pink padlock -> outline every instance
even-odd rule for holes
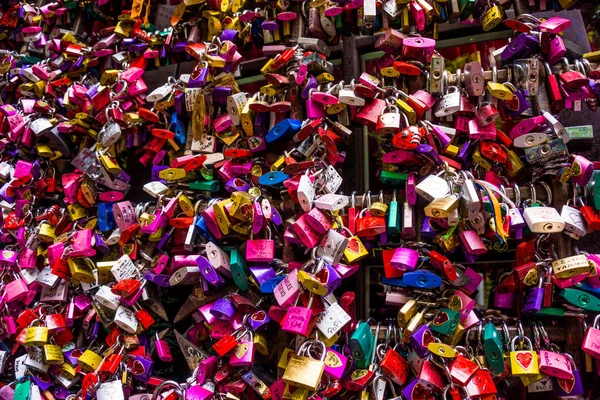
[[[96,254],[96,250],[92,248],[92,231],[89,229],[82,229],[74,233],[72,239],[72,249],[69,255],[73,257],[91,257]]]
[[[362,107],[360,107],[354,116],[354,120],[359,123],[367,126],[373,130],[376,126],[380,116],[387,105],[385,101],[380,99],[375,98],[371,102],[367,103]]]
[[[306,220],[307,214],[303,214],[291,225],[291,229],[302,242],[302,243],[306,248],[311,249],[315,248],[317,246],[323,235],[321,235],[310,226]]]
[[[23,269],[32,269],[36,267],[37,251],[33,250],[29,248],[25,247],[19,255],[18,262],[19,267]]]
[[[143,76],[144,72],[144,69],[136,67],[131,67],[120,74],[120,79],[124,80],[128,83],[131,84]]]
[[[201,214],[208,229],[211,234],[218,240],[222,238],[222,234],[217,223],[215,214],[214,209],[214,205],[205,208]]]
[[[596,288],[600,288],[600,254],[588,254],[588,261],[592,267],[590,274],[586,277],[586,281],[591,287]]]
[[[411,37],[404,39],[403,43],[402,52],[402,58],[415,59],[425,62],[429,63],[433,54],[435,48],[436,42],[434,39],[427,38],[421,37]]]
[[[29,162],[22,160],[18,160],[15,165],[15,167],[13,177],[17,179],[21,178],[26,177],[31,174],[32,168],[33,168],[33,164]]]
[[[471,230],[466,230],[459,233],[460,239],[466,250],[470,254],[476,255],[480,255],[487,252],[487,248],[483,242],[480,236],[475,231]]]
[[[323,235],[331,228],[332,224],[332,220],[326,215],[317,208],[315,206],[310,212],[306,214],[305,220],[313,229],[321,235]]]
[[[148,87],[147,86],[142,78],[139,78],[131,84],[132,85],[128,87],[128,94],[131,96],[135,96],[143,93],[147,91]]]
[[[234,349],[231,353],[229,362],[232,366],[236,367],[240,366],[245,367],[251,366],[254,362],[255,346],[253,339],[253,334],[251,330],[246,330],[237,339],[239,343]]]
[[[119,230],[124,231],[131,226],[137,222],[137,216],[134,208],[130,201],[123,201],[113,205],[113,212],[114,218]],[[156,221],[157,217],[154,221]]]
[[[561,379],[568,379],[573,377],[571,362],[562,354],[553,351],[541,350],[539,353],[539,372]]]
[[[390,262],[391,266],[397,269],[408,272],[414,270],[419,260],[419,253],[413,249],[403,248],[397,248],[394,253]]]
[[[310,326],[310,321],[313,313],[310,307],[312,301],[312,297],[309,303],[309,307],[303,307],[293,306],[289,307],[282,321],[281,322],[282,330],[293,334],[305,336]]]
[[[8,283],[4,284],[5,297],[4,298],[8,304],[9,303],[21,300],[27,295],[29,289],[27,284],[24,280],[19,277]]]
[[[279,305],[283,308],[288,308],[295,300],[298,296],[300,291],[298,278],[297,276],[298,270],[292,270],[283,280],[276,285],[273,292],[275,298]]]
[[[592,176],[594,169],[594,163],[590,161],[584,157],[580,155],[576,155],[573,161],[573,165],[578,164],[580,168],[574,167],[576,168],[581,170],[581,173],[577,175],[573,175],[572,178],[573,182],[582,187],[586,185],[590,180]]]
[[[477,123],[477,120],[470,120],[468,124],[469,134],[469,138],[473,139],[482,140],[496,140],[496,128],[494,124],[489,124],[485,126],[482,126]]]
[[[570,27],[573,22],[569,19],[558,17],[552,17],[542,21],[539,25],[539,30],[542,32],[546,32],[552,34],[557,34],[564,31]]]
[[[237,176],[231,169],[232,164],[232,160],[226,160],[223,165],[219,168],[218,173],[221,178],[225,181],[229,181]]]
[[[206,388],[205,388],[199,384],[190,387],[186,389],[185,394],[185,400],[208,400],[214,398],[215,393]]]
[[[17,261],[18,253],[14,251],[6,249],[7,250],[4,250],[0,251],[0,266],[4,266],[5,267],[10,266],[14,266],[15,265]]]
[[[228,113],[223,113],[213,120],[213,126],[216,132],[220,133],[230,128],[232,124],[231,118]]]
[[[249,262],[269,262],[273,261],[274,257],[274,240],[271,239],[271,232],[269,227],[267,227],[268,239],[254,239],[253,232],[251,232],[251,238],[246,243],[246,260]]]
[[[335,380],[341,379],[346,369],[348,361],[348,357],[330,348],[327,348],[327,352],[325,358],[325,363],[324,374]]]
[[[311,98],[310,98],[306,100],[306,106],[307,118],[310,119],[316,119],[325,118],[327,115],[324,109],[322,104],[316,101]]]
[[[474,309],[475,301],[465,293],[461,290],[456,290],[454,294],[450,298],[449,305],[450,309],[460,312],[461,316],[461,321],[466,319],[470,312]]]
[[[230,262],[228,254],[212,242],[207,242],[205,249],[206,253],[206,257],[211,265],[214,267],[217,272],[227,277],[231,278],[231,271]]]
[[[146,225],[146,224],[142,225],[141,229],[142,233],[148,234],[152,234],[156,233],[160,229],[166,227],[169,223],[169,219],[165,212],[161,209],[157,209],[155,212],[155,216],[151,223]],[[123,230],[119,225],[118,221],[117,224],[120,230]],[[115,219],[117,222],[117,215],[115,215]],[[120,202],[116,204],[121,204]],[[114,211],[114,205],[113,208]]]
[[[581,347],[583,351],[595,358],[600,359],[600,324],[600,315],[596,315],[593,326],[588,327]]]

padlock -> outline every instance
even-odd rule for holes
[[[289,360],[282,378],[285,383],[298,387],[310,390],[315,392],[319,385],[324,371],[326,357],[327,353],[325,345],[321,342],[307,341],[300,348],[297,355],[293,355]],[[320,361],[306,356],[304,351],[313,345],[322,348]]]
[[[520,376],[523,375],[535,375],[539,374],[539,370],[538,355],[536,351],[532,350],[531,342],[528,337],[524,337],[524,341],[520,345],[519,350],[515,350],[515,343],[518,337],[512,338],[510,349],[510,362],[512,375]]]
[[[246,246],[246,260],[252,262],[269,262],[273,260],[274,256],[274,242],[271,238],[271,233],[270,228],[267,227],[268,239],[254,239],[252,232],[250,240],[247,241]]]
[[[586,256],[582,254],[579,254],[574,256],[563,258],[552,262],[552,266],[553,272],[555,276],[562,279],[571,277],[582,274],[588,274],[590,271],[590,265]]]
[[[381,135],[393,135],[397,133],[401,128],[402,124],[400,111],[398,107],[394,105],[389,105],[382,109],[377,121],[376,128],[376,132]]]
[[[571,363],[564,354],[546,350],[540,350],[539,355],[539,369],[541,373],[562,379],[568,379],[573,377]]]
[[[581,347],[584,352],[594,357],[599,358],[600,356],[600,344],[597,339],[600,334],[600,316],[595,316],[594,322],[592,326],[588,327],[584,338]]]
[[[572,376],[563,379],[561,378],[556,378],[555,394],[560,397],[567,396],[579,396],[584,393],[584,389],[580,373],[571,355],[565,353],[564,357],[566,357],[571,366]]]

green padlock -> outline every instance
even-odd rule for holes
[[[361,322],[356,330],[350,339],[349,343],[353,357],[356,362],[356,367],[359,369],[364,369],[368,367],[372,357],[374,344],[374,339],[375,339],[368,322]]]
[[[504,359],[504,349],[502,341],[501,341],[497,330],[493,323],[487,323],[484,328],[483,337],[483,343],[485,355],[489,365],[494,372],[501,375],[504,371],[505,366]]]
[[[393,198],[389,205],[388,214],[387,229],[387,233],[388,241],[393,242],[399,241],[401,233],[400,215],[398,207],[398,203],[396,199],[396,189],[393,193]]]
[[[245,262],[238,249],[232,249],[230,253],[230,267],[232,278],[237,286],[242,290],[248,290],[248,279],[247,275]]]
[[[406,182],[408,178],[408,174],[399,172],[382,171],[380,175],[380,179],[382,184],[391,186],[392,187],[398,187],[402,186]]]
[[[464,21],[469,18],[469,17],[473,12],[475,6],[476,0],[459,0],[460,20]]]
[[[591,178],[590,182],[593,182],[593,190],[591,191],[593,195],[593,203],[596,210],[600,210],[600,171],[594,171]]]
[[[570,288],[558,290],[558,294],[564,298],[568,302],[577,307],[589,311],[600,312],[600,299],[584,291],[576,289]]]
[[[31,383],[28,379],[24,381],[18,382],[15,387],[14,394],[14,399],[23,400],[28,400],[30,399],[30,395]]]
[[[451,335],[455,330],[460,320],[460,313],[456,311],[445,308],[441,308],[436,314],[433,321],[430,325],[430,329],[435,332],[442,335]]]
[[[189,185],[189,189],[193,190],[197,190],[215,192],[219,190],[220,188],[220,182],[216,180],[213,180],[209,181],[199,181],[191,182]]]

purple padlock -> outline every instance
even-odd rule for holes
[[[138,356],[132,359],[128,359],[128,365],[132,374],[134,378],[142,382],[146,383],[150,378],[152,374],[153,370],[154,362],[146,358]]]
[[[235,308],[232,302],[229,298],[225,297],[226,298],[221,298],[215,301],[213,305],[210,310],[210,313],[220,320],[230,320],[235,313]]]
[[[431,353],[427,347],[429,343],[434,342],[434,338],[432,333],[427,324],[423,324],[411,335],[410,340],[411,345],[413,349],[419,357],[423,358],[427,357]]]
[[[254,332],[259,332],[265,329],[271,321],[271,319],[264,310],[259,310],[255,312],[248,318],[247,323],[251,328]]]
[[[221,286],[225,284],[225,280],[221,277],[210,263],[205,257],[199,256],[197,259],[197,264],[199,268],[200,272],[206,281],[212,285],[217,287]]]
[[[265,282],[266,282],[276,277],[276,273],[270,265],[266,264],[256,264],[249,267],[250,273],[260,288]]]

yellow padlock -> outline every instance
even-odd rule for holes
[[[225,207],[233,203],[233,200],[231,198],[215,203],[213,207],[215,218],[220,230],[224,235],[228,235],[230,231],[231,225],[229,219],[228,214]]]
[[[162,228],[162,227],[158,229],[153,233],[149,235],[148,240],[150,242],[159,242],[162,238],[164,236],[165,228]]]
[[[508,87],[513,85],[511,84],[507,83],[487,82],[487,89],[493,97],[502,100],[513,100],[515,90],[510,90],[513,89]]]
[[[295,355],[295,351],[289,348],[285,348],[282,352],[282,354],[278,362],[277,367],[280,368],[285,369],[287,366],[289,360],[294,353]]]
[[[53,243],[56,237],[55,232],[55,228],[45,221],[44,221],[40,223],[39,227],[38,236],[43,242],[48,243]]]
[[[179,180],[185,178],[187,173],[184,169],[180,168],[168,168],[159,172],[159,177],[162,179],[173,181],[175,180]]]
[[[107,154],[103,154],[98,157],[101,163],[105,169],[109,172],[113,174],[119,174],[122,170],[115,159]]]
[[[195,215],[194,210],[194,206],[191,201],[186,195],[182,194],[179,198],[178,200],[180,209],[185,215],[189,217],[193,217]]]
[[[298,272],[298,279],[303,286],[309,291],[319,296],[326,296],[328,291],[326,286],[312,275],[302,270]]]
[[[76,372],[75,368],[68,363],[64,362],[66,363],[61,364],[59,368],[59,373],[63,376],[71,380],[75,378],[77,373]]]
[[[38,143],[35,147],[36,147],[36,151],[39,156],[45,158],[50,158],[54,156],[54,153],[52,149],[48,146],[47,145]]]
[[[64,363],[64,356],[62,352],[62,347],[54,344],[45,344],[43,347],[43,359],[46,364],[59,365]]]
[[[268,96],[274,96],[283,93],[285,89],[282,87],[279,88],[274,86],[273,84],[269,84],[262,86],[260,89],[260,93],[261,93]]]
[[[477,146],[473,152],[472,155],[472,159],[480,166],[487,171],[487,170],[491,170],[492,166],[489,161],[482,156],[479,146]]]
[[[67,211],[71,221],[76,221],[80,219],[88,217],[87,216],[87,210],[81,204],[77,203],[76,204],[68,205],[67,207]]]
[[[230,215],[237,220],[246,222],[251,220],[253,208],[252,209],[253,201],[252,197],[246,192],[241,191],[237,191],[232,193],[231,197],[232,203],[230,210]]]
[[[249,106],[254,102],[254,96],[245,103],[240,114],[240,121],[243,130],[247,136],[253,136],[254,120],[254,113],[250,110]]]
[[[539,373],[538,354],[533,349],[530,339],[524,336],[524,341],[519,350],[515,350],[515,344],[519,336],[515,336],[511,342],[510,351],[510,356],[511,374],[515,376],[530,375],[538,375]]]
[[[253,337],[253,341],[255,346],[255,349],[260,353],[266,356],[269,354],[268,343],[268,342],[267,338],[263,335],[259,333],[254,333]]]
[[[78,365],[80,365],[83,372],[93,372],[99,365],[102,361],[102,357],[98,354],[92,351],[93,350],[86,349],[83,353],[78,360]]]
[[[44,326],[42,320],[34,320],[26,330],[26,336],[24,344],[26,346],[41,346],[45,345],[48,341],[48,327]]]
[[[407,104],[407,103],[400,99],[396,99],[396,105],[399,107],[401,112],[405,114],[408,120],[410,125],[416,125],[417,119],[417,115],[414,109]]]
[[[514,176],[520,172],[525,166],[523,162],[517,154],[512,150],[511,150],[507,152],[507,157],[508,163],[507,161],[506,169],[510,177]]]
[[[451,144],[449,144],[444,151],[444,155],[445,154],[450,157],[453,158],[457,156],[460,150],[458,146]]]
[[[502,20],[503,11],[502,11],[501,7],[497,5],[493,5],[485,10],[483,14],[482,23],[483,30],[487,32],[488,31],[494,29]]]
[[[344,251],[344,257],[346,261],[350,264],[352,264],[362,259],[369,255],[368,251],[358,236],[354,235],[348,241],[347,247]]]
[[[391,66],[389,67],[385,67],[380,69],[381,76],[382,75],[386,77],[391,77],[393,78],[398,77],[401,75],[399,70],[395,69],[395,68]]]

